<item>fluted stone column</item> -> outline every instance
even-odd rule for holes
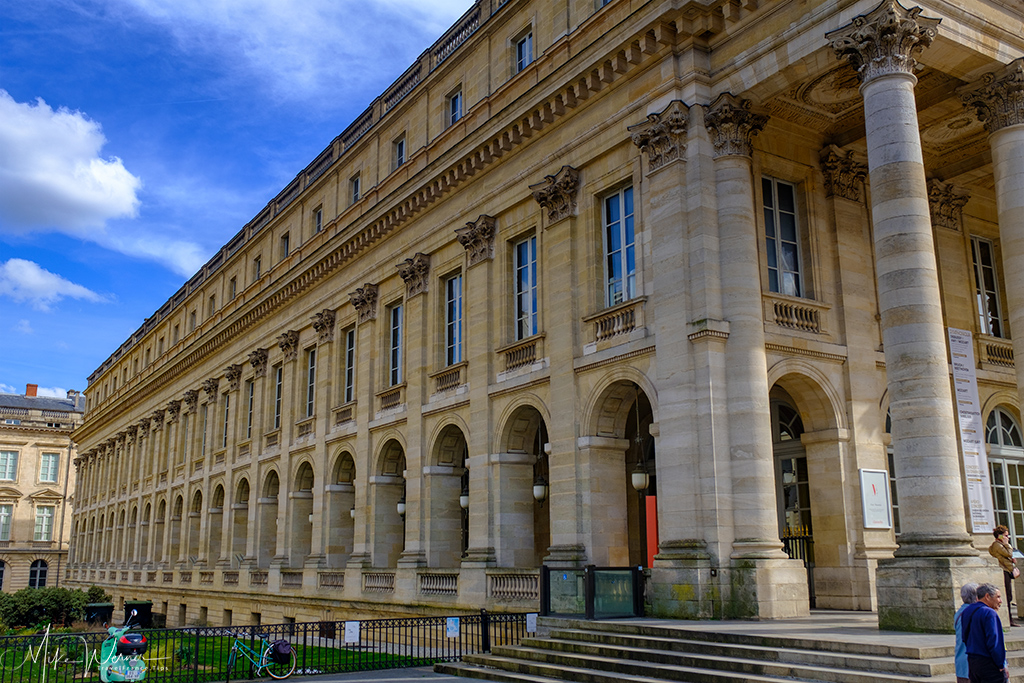
[[[914,54],[931,43],[940,20],[920,17],[921,8],[905,9],[894,0],[886,0],[874,10],[826,36],[839,57],[848,59],[860,76],[865,113],[878,288],[901,512],[900,547],[892,560],[879,560],[877,578],[880,628],[948,632],[957,602],[957,589],[981,566],[966,530],[961,477],[940,296],[915,98]]]
[[[965,106],[974,108],[990,133],[989,141],[991,146],[1002,255],[1003,272],[1008,308],[1008,314],[1015,358],[1024,360],[1024,57],[1015,60],[1001,70],[985,75],[979,83],[972,84],[960,93]],[[1017,362],[1016,366],[1018,391],[1024,396],[1024,362]]]
[[[707,109],[705,120],[715,149],[715,177],[720,241],[722,310],[730,329],[725,345],[726,377],[729,406],[729,442],[732,478],[734,536],[731,555],[734,616],[773,618],[808,614],[809,608],[807,576],[801,561],[788,559],[779,540],[764,328],[751,156],[751,139],[764,127],[768,118],[752,111],[749,103],[724,92]]]

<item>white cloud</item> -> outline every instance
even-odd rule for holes
[[[20,393],[12,386],[4,383],[0,383],[0,393],[5,394],[13,394]]]
[[[67,398],[67,390],[62,388],[49,388],[39,387],[37,390],[37,395],[42,397]]]
[[[25,319],[21,319],[15,324],[14,330],[19,333],[28,335],[35,333],[29,321]]]
[[[240,66],[251,75],[269,80],[270,89],[286,99],[328,99],[333,95],[350,95],[373,83],[378,83],[382,72],[398,75],[433,41],[473,4],[470,0],[311,0],[298,4],[290,0],[120,0],[170,32],[185,50],[235,57],[218,61]]]
[[[52,305],[66,298],[78,299],[96,303],[106,303],[107,299],[83,286],[73,283],[58,275],[44,269],[34,262],[21,259],[11,259],[0,265],[0,296],[7,296],[19,303],[27,302],[37,310],[48,311]]]
[[[135,215],[139,204],[136,194],[142,182],[126,170],[119,158],[103,159],[98,155],[106,141],[98,124],[79,112],[61,108],[55,111],[40,98],[33,104],[16,102],[6,91],[0,89],[0,232],[19,233],[37,229],[54,230],[83,237],[103,226],[111,218]]]

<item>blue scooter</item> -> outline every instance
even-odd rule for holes
[[[100,676],[102,683],[140,682],[144,680],[147,668],[142,656],[149,646],[143,633],[129,633],[131,619],[137,615],[137,610],[132,610],[129,618],[121,628],[110,626],[108,630],[109,637],[102,642],[100,657]]]

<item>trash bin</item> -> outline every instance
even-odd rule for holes
[[[133,609],[137,611],[137,615],[131,619],[132,625],[136,625],[142,628],[152,628],[152,601],[126,601],[124,602],[125,616],[125,623],[129,620]]]
[[[87,603],[85,611],[85,617],[88,624],[100,624],[109,623],[112,617],[114,607],[114,603]]]

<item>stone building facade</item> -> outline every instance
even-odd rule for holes
[[[66,398],[37,396],[37,385],[28,384],[25,394],[0,394],[0,590],[10,593],[23,589],[61,585],[66,571],[71,534],[73,497],[77,470],[71,465],[78,453],[70,435],[82,422],[86,398],[78,391],[69,391]]]
[[[1024,124],[1022,102],[1024,15],[1010,0],[935,1],[912,8],[886,2],[480,0],[90,377],[74,526],[73,580],[106,585],[119,596],[153,598],[170,623],[333,618],[359,610],[536,609],[539,567],[649,566],[648,602],[656,615],[783,618],[817,607],[879,611],[883,626],[948,629],[960,582],[999,577],[979,552],[991,536],[972,536],[946,339],[948,328],[970,331],[982,418],[987,423],[995,516],[1024,538],[1017,348],[1024,342]],[[860,471],[889,472],[894,528],[864,528]],[[792,549],[807,536],[813,543],[813,576]]]

